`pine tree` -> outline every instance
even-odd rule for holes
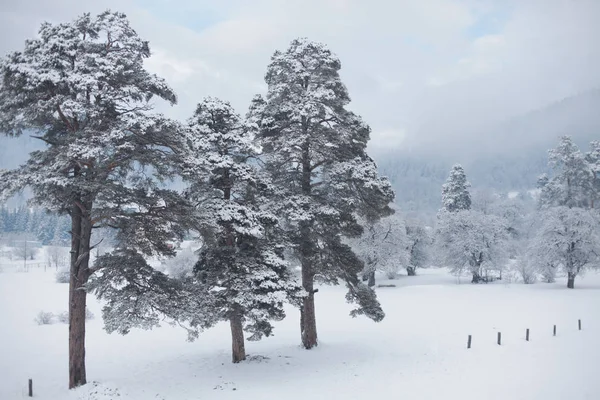
[[[600,196],[600,141],[592,141],[590,144],[590,151],[586,153],[585,157],[588,164],[590,168],[592,173],[591,175],[592,179],[591,188],[591,195],[590,204],[591,208],[599,208]]]
[[[268,188],[267,182],[252,163],[257,157],[257,150],[254,146],[250,132],[244,128],[241,118],[228,103],[214,98],[206,98],[197,108],[190,122],[190,141],[195,152],[185,163],[185,178],[191,183],[187,195],[201,205],[204,218],[203,228],[204,236],[199,260],[195,267],[196,281],[200,296],[212,298],[211,302],[218,306],[210,313],[213,318],[210,324],[224,319],[230,323],[232,338],[232,360],[235,364],[246,358],[243,330],[252,333],[248,340],[258,340],[263,336],[270,336],[273,328],[269,320],[281,320],[285,316],[283,305],[288,299],[297,304],[303,290],[291,279],[283,255],[283,236],[278,230],[278,219],[267,210],[263,210],[260,206]]]
[[[562,267],[567,274],[567,288],[574,288],[575,277],[587,267],[595,264],[600,249],[597,242],[597,222],[592,210],[597,193],[596,175],[597,171],[597,142],[591,142],[591,151],[584,155],[568,135],[560,139],[559,145],[554,149],[549,150],[549,164],[553,173],[551,177],[543,176],[538,180],[538,186],[542,189],[539,201],[541,226],[530,248],[530,257],[548,279],[552,281],[557,267]]]
[[[0,63],[0,131],[12,136],[19,136],[26,130],[34,131],[47,145],[44,150],[34,152],[26,164],[15,170],[0,173],[0,193],[7,197],[28,185],[33,191],[32,203],[57,213],[70,215],[71,248],[69,298],[69,388],[86,384],[85,353],[85,315],[86,291],[82,290],[94,272],[104,267],[101,262],[93,266],[88,265],[92,248],[92,227],[108,226],[118,229],[122,245],[119,265],[125,267],[129,261],[137,265],[137,254],[172,253],[166,242],[183,234],[183,229],[176,229],[178,219],[186,205],[176,193],[160,188],[157,181],[172,176],[171,150],[179,146],[179,125],[151,112],[153,98],[160,98],[175,104],[176,96],[164,81],[144,70],[143,61],[150,56],[149,45],[131,28],[125,14],[107,11],[95,17],[85,14],[69,23],[42,24],[38,38],[27,41],[23,51],[8,54]]]
[[[569,136],[563,136],[560,140],[559,145],[554,149],[549,150],[549,165],[553,172],[552,178],[543,177],[537,182],[541,189],[540,203],[542,207],[565,206],[570,208],[575,207],[590,207],[593,178],[593,173],[583,154]]]
[[[360,282],[358,275],[363,269],[363,263],[347,244],[342,243],[342,236],[359,236],[363,229],[356,219],[357,214],[371,221],[392,213],[389,203],[393,200],[394,195],[388,180],[378,176],[376,165],[366,152],[370,129],[360,118],[346,108],[350,100],[347,90],[339,77],[340,61],[325,45],[297,38],[285,52],[275,51],[264,78],[269,88],[265,99],[259,96],[253,100],[249,114],[249,126],[258,132],[265,162],[276,189],[275,213],[283,218],[286,232],[302,268],[302,285],[306,292],[301,309],[301,334],[303,346],[308,349],[317,345],[315,305],[315,277],[331,284],[345,282],[348,288],[347,301],[359,303],[352,315],[364,314],[378,322],[385,316],[373,291]]]
[[[444,209],[450,212],[453,212],[461,210],[469,210],[471,207],[471,197],[468,189],[471,185],[467,180],[463,167],[459,164],[455,164],[452,168],[446,182],[442,187],[442,204]]]

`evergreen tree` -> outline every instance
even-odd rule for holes
[[[86,284],[93,273],[104,267],[101,261],[93,266],[88,265],[93,246],[92,229],[103,225],[118,229],[122,244],[118,261],[109,265],[138,265],[136,254],[172,253],[166,242],[183,234],[176,226],[185,204],[176,193],[160,188],[157,181],[172,175],[170,154],[179,144],[180,127],[161,116],[151,114],[153,98],[160,98],[175,104],[176,96],[164,81],[144,69],[143,61],[150,56],[149,45],[131,28],[125,15],[108,11],[94,17],[87,13],[68,23],[41,25],[38,38],[26,41],[24,51],[8,54],[0,63],[0,131],[12,136],[21,135],[25,130],[34,131],[47,145],[45,149],[32,153],[28,162],[17,169],[0,173],[0,193],[8,197],[28,185],[33,191],[32,203],[70,217],[71,247],[69,299],[69,388],[86,384],[85,353],[85,320]]]
[[[538,181],[538,185],[541,189],[540,204],[542,208],[555,206],[578,207],[590,207],[591,203],[592,184],[594,180],[593,171],[578,147],[569,136],[563,136],[560,140],[559,145],[554,149],[549,150],[549,165],[553,173],[551,178],[543,177]]]
[[[442,187],[442,206],[446,211],[453,212],[461,210],[469,210],[471,207],[471,197],[468,189],[471,185],[467,180],[463,167],[459,164],[455,164],[452,168],[446,182]]]
[[[269,88],[265,99],[259,96],[253,100],[249,114],[249,127],[257,130],[263,150],[263,157],[276,189],[275,214],[283,218],[286,233],[302,269],[302,285],[306,292],[301,309],[301,334],[303,346],[308,349],[317,345],[315,305],[315,277],[329,284],[337,284],[340,279],[348,286],[347,300],[358,304],[352,315],[363,314],[378,322],[385,316],[373,291],[359,281],[358,275],[363,269],[363,263],[346,243],[342,243],[342,236],[359,236],[363,229],[357,220],[357,215],[372,221],[392,213],[389,205],[394,196],[389,181],[378,176],[376,165],[366,152],[370,129],[360,118],[346,108],[350,100],[347,89],[340,79],[341,62],[325,45],[302,39],[295,39],[286,51],[275,51],[264,78]]]
[[[600,196],[600,141],[592,141],[590,144],[590,151],[586,153],[586,161],[587,161],[592,173],[591,195],[590,204],[591,208],[599,208]]]
[[[530,248],[530,259],[541,269],[547,281],[553,281],[556,268],[562,268],[568,276],[567,287],[573,289],[576,276],[587,267],[596,266],[597,256],[600,252],[597,235],[598,221],[590,209],[594,207],[594,201],[597,195],[597,184],[596,180],[598,147],[597,142],[591,142],[591,151],[584,155],[567,135],[560,139],[559,145],[554,149],[549,150],[549,164],[553,173],[551,177],[543,176],[538,180],[538,186],[542,189],[539,201],[541,226]]]
[[[244,128],[240,117],[228,103],[214,98],[206,98],[197,108],[190,122],[190,141],[196,153],[185,162],[185,177],[191,184],[187,195],[200,205],[204,216],[203,230],[204,234],[200,257],[195,269],[200,296],[211,298],[211,304],[216,304],[216,308],[210,312],[212,323],[222,320],[230,322],[232,338],[232,361],[236,363],[246,359],[243,330],[252,333],[248,340],[257,340],[272,333],[271,320],[281,320],[285,316],[283,305],[288,298],[296,304],[303,290],[292,280],[283,257],[283,238],[277,227],[279,221],[270,211],[259,208],[268,185],[251,162],[257,155],[250,133]]]

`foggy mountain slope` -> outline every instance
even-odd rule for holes
[[[403,210],[427,214],[435,213],[440,205],[440,189],[452,165],[459,162],[463,165],[474,188],[490,188],[500,191],[525,190],[534,187],[538,175],[546,171],[547,150],[556,145],[558,137],[562,135],[571,135],[584,150],[592,139],[600,140],[600,88],[559,101],[541,109],[516,117],[482,132],[465,135],[465,139],[453,143],[444,143],[437,146],[424,146],[417,143],[409,150],[401,148],[393,152],[373,154],[382,173],[390,178],[397,195],[396,202]],[[26,160],[29,153],[44,146],[41,141],[26,135],[19,138],[0,137],[0,168],[14,168]]]
[[[467,139],[454,144],[446,143],[434,147],[414,146],[409,150],[403,149],[374,156],[383,174],[389,177],[396,191],[396,201],[404,211],[428,214],[435,213],[440,206],[440,190],[453,163],[462,163],[474,189],[485,189],[490,188],[502,192],[528,190],[534,187],[538,176],[547,171],[547,151],[558,143],[558,136],[571,135],[582,150],[586,150],[590,141],[600,139],[600,90],[593,90],[549,105],[543,108],[509,120],[482,133],[469,135]]]

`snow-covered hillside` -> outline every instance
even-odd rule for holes
[[[165,400],[202,399],[392,399],[595,399],[600,391],[600,383],[596,376],[600,368],[600,321],[597,310],[600,299],[600,275],[591,273],[582,278],[578,290],[567,290],[564,283],[527,285],[506,283],[483,285],[460,284],[443,269],[422,270],[416,278],[403,276],[392,282],[396,287],[377,288],[378,294],[387,316],[381,323],[347,317],[350,306],[344,303],[342,287],[322,287],[317,296],[319,347],[308,352],[299,346],[298,311],[291,309],[284,321],[276,324],[275,336],[246,344],[250,359],[239,364],[230,364],[229,327],[224,323],[206,332],[195,343],[187,343],[184,330],[168,326],[152,331],[133,331],[128,336],[108,335],[103,331],[99,304],[91,298],[89,308],[97,317],[87,322],[87,349],[88,379],[95,382],[74,391],[67,391],[67,324],[38,325],[33,321],[39,311],[62,312],[66,310],[68,285],[55,283],[54,271],[35,268],[25,273],[6,267],[0,279],[0,400],[24,399],[27,394],[27,379],[33,378],[35,398],[53,400],[69,399],[104,400],[119,398],[128,400],[159,399]],[[472,349],[466,350],[468,334],[473,335]],[[531,342],[524,341],[526,327],[531,330]],[[502,346],[496,345],[497,331],[502,331]],[[582,319],[583,330],[578,332],[577,319]],[[557,337],[551,336],[554,323],[557,327]]]

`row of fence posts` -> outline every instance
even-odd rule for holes
[[[470,349],[472,344],[472,335],[468,335],[467,345],[467,349]],[[502,342],[501,337],[501,332],[497,332],[497,345],[501,345]],[[530,329],[528,328],[527,327],[525,336],[525,340],[528,341],[530,340]],[[578,330],[582,331],[582,326],[581,319],[578,319]],[[553,325],[553,336],[556,336],[557,332],[557,325]]]
[[[29,378],[28,385],[28,393],[29,397],[33,397],[33,380]],[[471,348],[472,340],[472,335],[468,335],[467,348],[469,349]],[[497,344],[501,346],[501,332],[497,332]],[[527,327],[526,332],[525,340],[529,342],[530,335],[530,331]],[[582,330],[581,318],[578,321],[578,330]],[[553,327],[553,336],[556,336],[557,328],[556,324]]]

